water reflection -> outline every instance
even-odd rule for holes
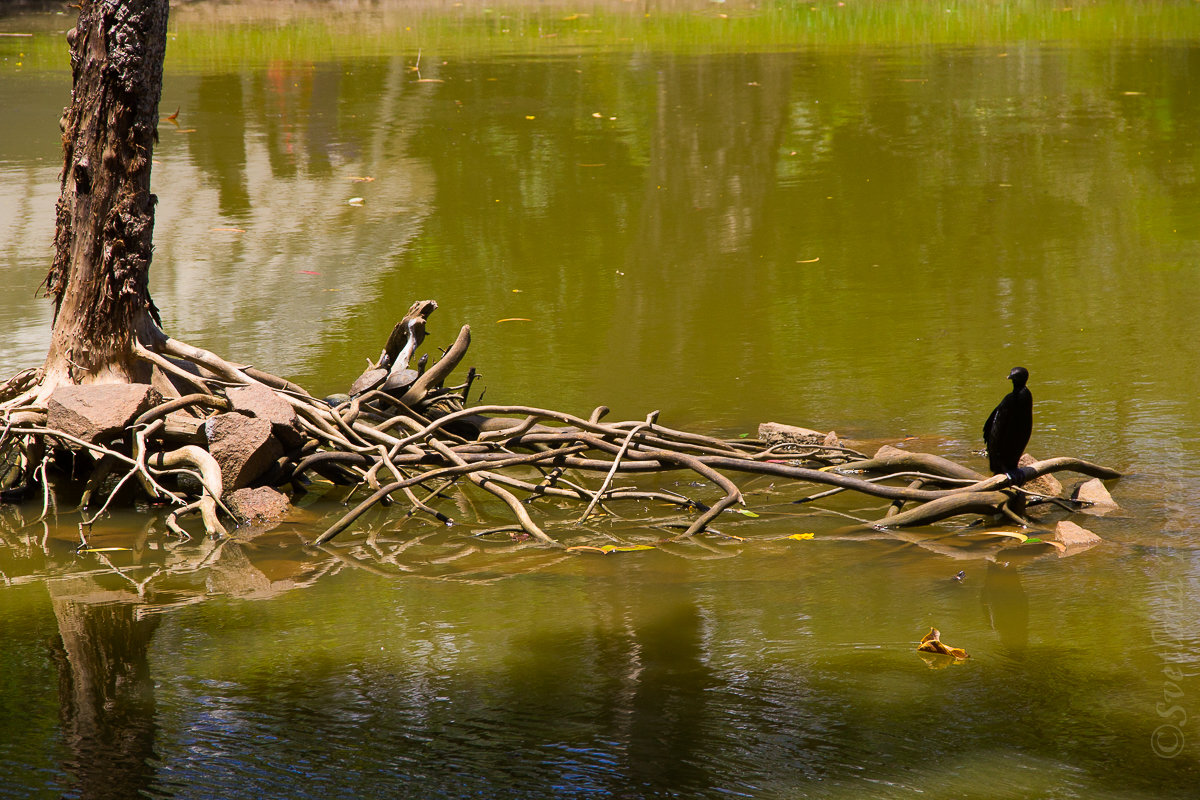
[[[602,400],[632,418],[661,406],[674,424],[748,431],[765,418],[900,437],[912,433],[946,456],[968,458],[995,390],[996,364],[1027,363],[1039,378],[1038,454],[1070,453],[1134,470],[1116,492],[1128,511],[1094,523],[1107,543],[1083,556],[1001,566],[1002,554],[922,533],[919,546],[876,541],[703,543],[690,549],[607,557],[571,557],[380,515],[326,551],[303,548],[316,523],[181,545],[124,517],[89,541],[132,550],[75,555],[76,529],[17,519],[3,531],[3,794],[136,794],[183,797],[338,796],[915,796],[1193,797],[1200,772],[1195,743],[1166,760],[1151,747],[1165,691],[1195,718],[1197,436],[1196,203],[1197,49],[1193,43],[1082,47],[1025,43],[1004,47],[889,48],[689,57],[636,50],[526,58],[424,54],[418,74],[410,55],[169,74],[162,109],[181,116],[160,129],[154,294],[173,333],[324,390],[343,389],[414,297],[436,296],[446,311],[432,338],[470,322],[490,395],[585,411]],[[40,359],[48,312],[33,299],[51,237],[65,74],[4,76],[0,105],[33,122],[0,128],[0,260],[15,291],[0,295],[6,373]],[[912,647],[931,624],[973,654],[969,662],[928,671]],[[764,541],[807,529],[808,520],[782,516],[753,523]]]
[[[981,598],[985,612],[992,627],[999,635],[1001,642],[1018,656],[1028,644],[1029,602],[1021,583],[1021,579],[1017,567],[1007,563],[987,562]]]
[[[158,710],[151,658],[152,644],[166,613],[221,595],[261,601],[312,583],[340,563],[325,554],[312,554],[294,532],[242,531],[238,539],[161,549],[161,534],[150,526],[131,537],[123,527],[102,526],[90,533],[90,549],[79,552],[42,525],[11,527],[4,525],[6,582],[26,585],[35,580],[45,584],[57,629],[47,652],[57,674],[59,723],[64,749],[61,770],[65,795],[89,798],[125,798],[141,794],[156,784]]]
[[[125,798],[150,785],[154,774],[156,711],[154,687],[148,657],[148,646],[160,619],[156,616],[138,617],[134,592],[103,590],[86,578],[49,584],[59,635],[52,654],[58,670],[62,733],[70,755],[62,770],[73,777],[67,794],[89,798]]]
[[[1150,747],[1162,649],[1177,664],[1194,655],[1178,590],[1160,616],[1173,633],[1141,644],[1113,613],[1127,609],[1125,598],[1153,595],[1157,585],[1126,586],[1118,598],[1083,556],[1021,566],[896,554],[894,542],[756,542],[734,558],[702,561],[654,552],[623,557],[547,555],[535,549],[474,546],[460,531],[381,526],[335,549],[309,550],[290,522],[272,530],[245,530],[223,542],[168,543],[160,531],[99,526],[88,538],[94,552],[74,554],[73,531],[7,530],[5,574],[19,587],[45,586],[52,645],[37,655],[57,672],[61,761],[45,768],[69,796],[257,797],[286,785],[290,797],[319,797],[338,792],[451,798],[498,789],[513,797],[793,796],[810,792],[854,796],[868,782],[887,798],[937,790],[957,796],[993,796],[979,787],[1006,787],[1012,797],[1043,793],[1073,774],[1069,796],[1187,796],[1200,769],[1200,758],[1187,748],[1166,766]],[[931,623],[973,654],[970,660],[929,671],[913,645]],[[30,675],[29,657],[8,668],[14,676]],[[52,745],[27,763],[41,763],[56,752]],[[6,623],[19,653],[21,628]],[[28,579],[12,559],[23,551]]]
[[[190,107],[184,122],[196,132],[205,131],[201,136],[189,135],[186,139],[193,162],[216,184],[218,212],[224,220],[245,224],[250,221],[250,199],[246,175],[246,159],[245,126],[247,119],[243,103],[242,78],[236,74],[200,76],[195,95],[195,104]]]

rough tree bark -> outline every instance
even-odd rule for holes
[[[42,398],[60,384],[150,382],[150,365],[134,356],[135,342],[150,346],[162,340],[158,314],[147,288],[151,260],[155,197],[150,191],[151,161],[156,138],[169,0],[82,0],[78,23],[68,34],[73,77],[72,100],[62,119],[64,155],[61,194],[58,202],[54,260],[44,285],[56,304],[51,344],[43,367]]]

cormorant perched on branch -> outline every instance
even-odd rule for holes
[[[1013,382],[1013,391],[1005,396],[988,417],[983,429],[990,469],[996,474],[1008,474],[1016,483],[1021,480],[1018,462],[1029,440],[1032,429],[1032,394],[1027,387],[1028,371],[1022,367],[1014,367],[1007,378]]]

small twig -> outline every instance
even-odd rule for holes
[[[660,412],[656,410],[648,415],[644,423],[631,429],[614,458],[612,466],[598,490],[593,496],[591,501],[575,524],[578,525],[588,518],[610,484],[620,464],[635,436],[641,431],[652,427],[657,419]]]

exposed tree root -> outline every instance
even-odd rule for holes
[[[945,458],[884,447],[871,458],[834,440],[769,443],[755,439],[725,439],[663,427],[656,411],[640,422],[601,422],[609,409],[600,406],[586,417],[528,406],[467,405],[473,371],[461,386],[446,383],[467,352],[471,332],[465,326],[451,347],[431,365],[411,366],[436,303],[421,300],[396,325],[381,354],[345,395],[319,399],[284,379],[165,336],[137,346],[136,356],[151,366],[161,401],[133,416],[123,430],[99,439],[50,427],[45,398],[55,397],[36,371],[25,371],[0,386],[0,477],[6,500],[43,493],[45,502],[72,482],[66,474],[48,475],[64,452],[91,460],[82,491],[82,505],[101,504],[88,522],[110,507],[120,490],[135,485],[145,497],[173,504],[167,527],[183,536],[179,515],[198,511],[205,531],[215,538],[227,532],[220,515],[232,516],[222,498],[243,486],[273,485],[295,494],[320,483],[351,486],[364,491],[356,505],[314,540],[320,546],[346,531],[374,507],[394,501],[408,504],[405,516],[426,515],[448,524],[451,518],[431,504],[454,495],[473,505],[468,493],[476,490],[501,502],[513,522],[491,530],[516,531],[545,547],[562,548],[554,526],[576,527],[623,504],[669,504],[692,514],[674,539],[688,539],[706,531],[724,513],[746,504],[736,479],[763,476],[793,482],[801,503],[813,503],[846,490],[892,502],[871,527],[893,529],[927,525],[965,513],[986,518],[1017,514],[1011,502],[1019,493],[1007,475],[986,476]],[[260,459],[231,466],[222,454],[219,428],[231,418],[267,418],[273,441]],[[702,500],[653,486],[616,485],[619,479],[667,472],[691,474],[699,493],[719,492]],[[1025,467],[1022,479],[1065,470],[1106,479],[1120,477],[1117,471],[1073,458],[1053,458]],[[536,521],[531,511],[538,500],[584,504],[574,521]],[[256,386],[260,405],[244,405],[234,391]]]

